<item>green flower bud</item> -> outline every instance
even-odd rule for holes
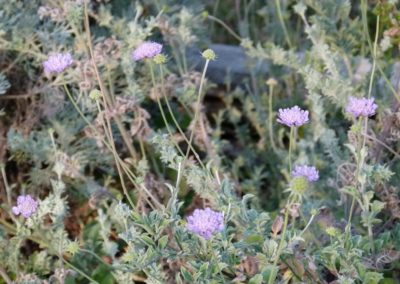
[[[331,226],[327,228],[326,231],[326,232],[329,236],[334,237],[338,235],[340,233],[338,229],[334,227]]]
[[[167,60],[166,56],[162,54],[157,54],[153,59],[156,64],[165,64]]]
[[[78,243],[79,242],[74,241],[70,242],[67,246],[65,250],[72,255],[74,255],[78,252],[80,248]]]
[[[93,100],[98,100],[102,95],[100,91],[96,89],[92,90],[89,94],[89,97]]]
[[[214,51],[211,49],[205,49],[207,50],[203,51],[202,55],[204,59],[205,58],[207,60],[214,60],[216,59],[216,55]]]
[[[301,195],[305,192],[309,185],[309,183],[306,177],[300,176],[292,179],[291,184],[291,188],[292,192],[296,194]]]

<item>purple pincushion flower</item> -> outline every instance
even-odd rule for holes
[[[162,47],[162,45],[158,43],[154,42],[143,42],[133,51],[132,56],[133,60],[138,61],[147,58],[152,58],[157,55],[161,53]]]
[[[223,230],[224,228],[224,218],[222,213],[214,211],[209,208],[203,209],[196,209],[191,216],[187,218],[188,223],[187,224],[187,229],[193,233],[202,236],[205,240],[211,239],[212,235]]]
[[[277,122],[278,122],[285,125],[290,127],[295,126],[300,126],[308,122],[309,120],[309,112],[301,109],[297,106],[293,106],[295,107],[283,109],[279,109],[278,117]]]
[[[73,64],[73,59],[70,53],[58,53],[56,54],[50,55],[47,60],[43,62],[43,64],[44,70],[46,74],[55,73],[59,74],[60,73]]]
[[[359,116],[366,117],[373,116],[375,113],[378,106],[374,102],[374,98],[358,98],[350,96],[346,109],[346,113],[347,112],[351,114],[356,118],[361,117]]]
[[[319,173],[317,169],[313,166],[308,166],[304,165],[302,166],[296,166],[294,170],[292,172],[292,176],[295,177],[305,177],[310,182],[314,182],[318,180],[319,178]]]
[[[15,215],[19,215],[21,214],[24,218],[28,218],[33,214],[36,212],[38,206],[38,202],[33,199],[30,195],[22,195],[17,197],[17,206],[12,207],[12,211]]]

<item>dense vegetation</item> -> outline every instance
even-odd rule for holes
[[[400,161],[400,3],[396,0],[359,1],[339,0],[142,0],[0,0],[0,283],[368,283],[398,283],[400,276],[400,209],[399,205]]]

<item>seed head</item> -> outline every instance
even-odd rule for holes
[[[98,100],[101,96],[102,95],[100,91],[96,89],[92,90],[89,94],[89,96],[92,100],[96,101],[94,100]]]
[[[167,60],[166,56],[162,54],[158,54],[153,58],[155,59],[153,59],[155,63],[160,65],[161,64],[165,64]]]
[[[205,58],[207,60],[212,60],[212,61],[216,59],[216,55],[214,51],[211,49],[205,49],[207,50],[203,51],[202,55],[204,59]]]

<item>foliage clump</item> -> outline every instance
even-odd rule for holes
[[[147,1],[34,0],[30,1],[3,1],[0,6],[0,200],[0,283],[362,283],[393,283],[399,278],[400,240],[399,162],[400,152],[400,65],[397,61],[400,45],[400,13],[397,1],[353,2],[346,0],[237,1],[233,12],[230,1]],[[237,61],[224,62],[226,46],[212,43],[229,44],[246,63],[237,76]],[[216,76],[225,77],[215,83],[211,80]]]

